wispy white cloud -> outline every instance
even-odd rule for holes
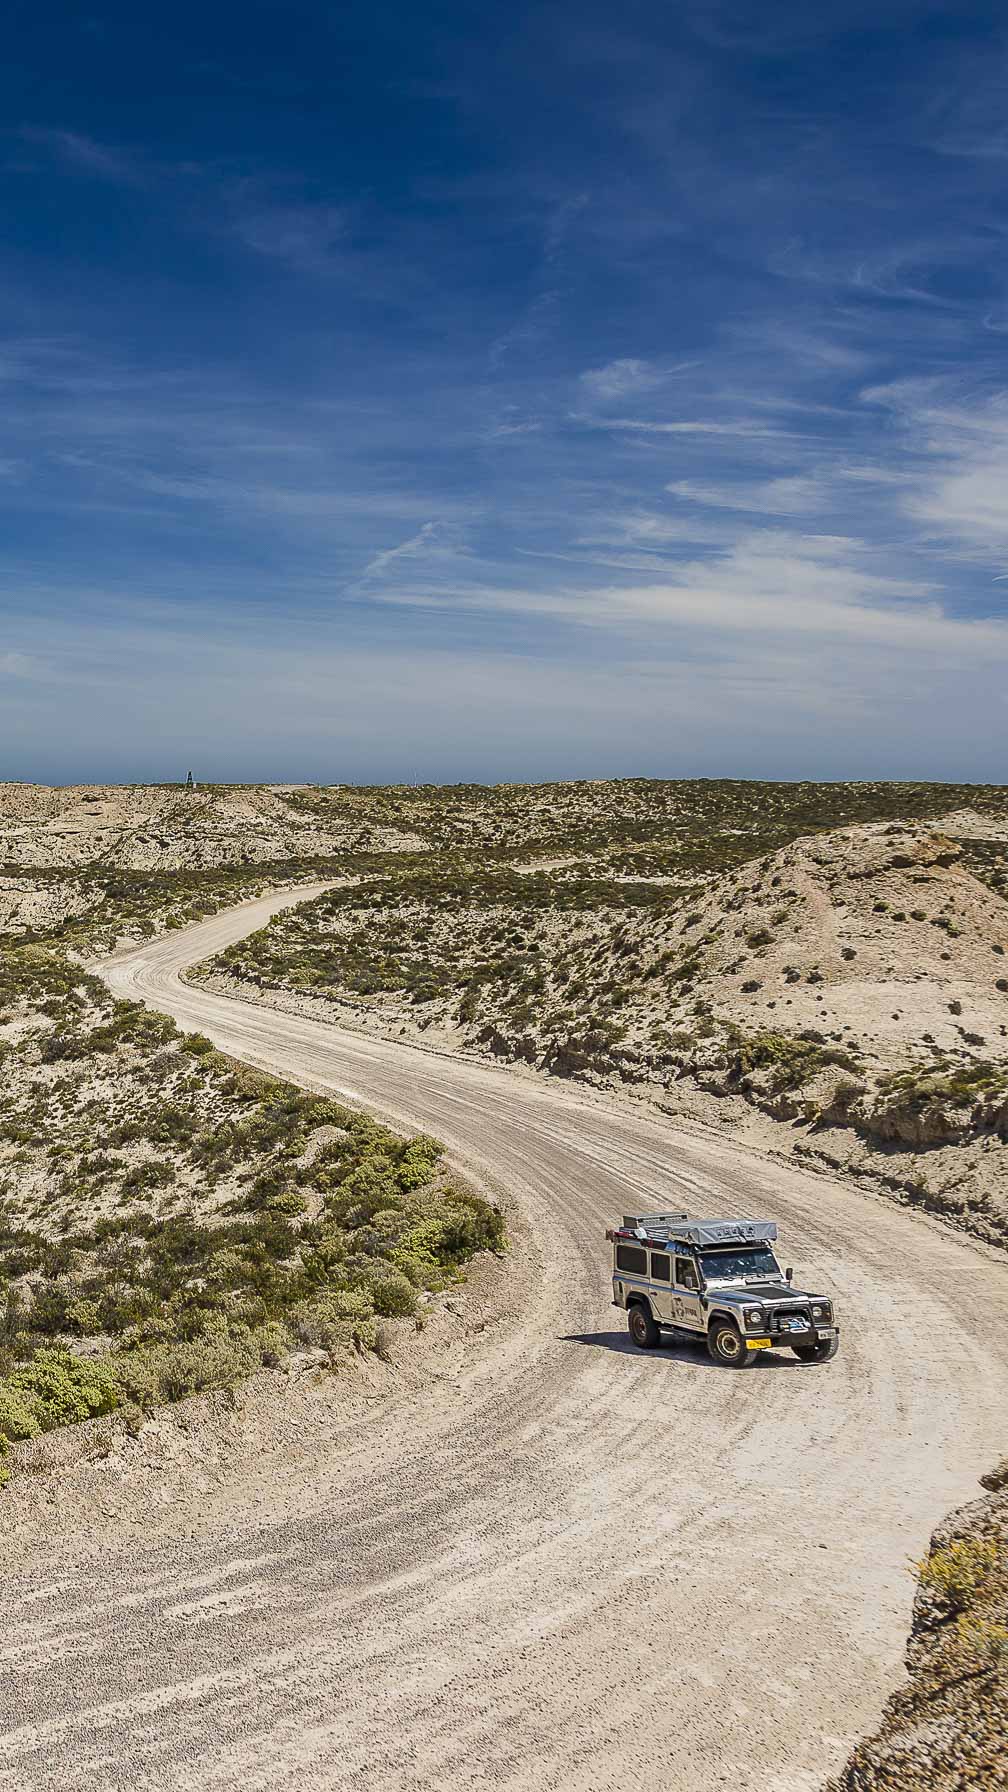
[[[679,420],[655,420],[620,417],[614,418],[578,413],[573,413],[573,421],[582,426],[600,430],[658,436],[691,436],[742,439],[761,439],[781,436],[787,433],[778,427],[749,419],[722,421],[703,419]]]
[[[118,150],[114,150],[86,135],[68,130],[25,125],[19,133],[23,141],[41,149],[78,171],[111,181],[132,184],[140,180],[142,176],[141,164],[135,159]]]
[[[564,249],[577,218],[586,210],[590,203],[590,193],[580,192],[560,202],[550,213],[545,231],[544,255],[547,262],[556,262]]]
[[[544,425],[542,418],[530,418],[524,419],[516,417],[511,418],[505,417],[490,426],[489,433],[491,437],[502,438],[537,434],[542,432]]]
[[[1003,37],[998,46],[990,45],[978,52],[975,47],[965,48],[930,94],[922,134],[932,152],[944,156],[996,162],[1008,158],[1008,125],[1005,118],[1004,102],[1007,67]]]
[[[739,621],[726,632],[693,589],[685,615],[665,596],[662,630],[612,631],[612,650],[583,660],[568,652],[546,657],[535,639],[515,627],[506,646],[450,648],[429,626],[404,643],[408,623],[400,609],[380,638],[354,639],[344,618],[274,615],[257,630],[210,597],[187,615],[136,594],[117,606],[98,592],[81,592],[69,613],[37,605],[35,617],[6,613],[1,624],[15,654],[29,653],[27,633],[45,627],[46,676],[9,682],[0,708],[0,751],[13,776],[57,775],[69,739],[86,740],[94,776],[130,778],[177,776],[193,763],[219,777],[404,779],[507,775],[514,777],[620,775],[660,765],[672,744],[711,775],[735,775],[758,752],[769,775],[874,775],[881,759],[916,765],[932,776],[975,764],[977,706],[1003,703],[1005,635],[949,625],[941,616],[907,617],[901,629],[897,600],[869,635],[861,606],[837,603],[849,627],[792,632],[780,610],[769,627],[763,599],[746,618],[744,590],[735,594]],[[623,610],[656,601],[622,593]],[[33,730],[30,758],[23,747],[25,728]]]
[[[707,484],[692,480],[673,481],[665,488],[671,495],[683,501],[726,510],[784,516],[812,513],[823,508],[829,497],[829,487],[823,479],[807,476],[792,476],[763,481],[735,482],[729,481],[719,484]]]
[[[793,367],[796,363],[814,371],[863,372],[873,361],[872,348],[855,339],[858,328],[857,321],[840,313],[831,314],[829,328],[769,318],[732,325],[725,334],[732,340],[784,358]]]
[[[481,582],[428,584],[402,580],[376,594],[382,603],[546,616],[582,628],[627,631],[643,625],[659,646],[682,642],[682,630],[730,651],[730,642],[751,639],[809,643],[806,675],[816,681],[822,674],[817,643],[829,640],[846,652],[886,647],[940,666],[941,662],[977,665],[1008,661],[1008,620],[997,613],[973,619],[956,615],[944,600],[943,590],[928,579],[872,571],[872,555],[863,542],[844,537],[757,530],[719,551],[686,561],[645,583],[610,585],[594,588],[493,586]]]
[[[246,247],[265,257],[289,264],[294,269],[313,273],[332,268],[335,257],[348,238],[348,219],[344,210],[330,205],[290,204],[271,203],[244,196],[236,202],[232,232]]]
[[[581,531],[575,539],[579,546],[627,547],[657,554],[673,550],[678,553],[684,544],[710,543],[715,545],[729,543],[734,539],[735,528],[727,519],[704,512],[686,517],[681,514],[659,513],[633,509],[603,514],[593,519],[591,527]]]
[[[36,663],[29,655],[18,652],[5,652],[0,654],[0,677],[25,680],[33,678],[36,674]]]
[[[944,380],[933,378],[906,380],[865,390],[865,402],[885,407],[898,419],[913,450],[914,466],[901,481],[900,509],[934,539],[954,544],[965,557],[1003,559],[1008,550],[1008,395],[1000,392],[970,399]]]
[[[559,288],[551,287],[537,295],[523,310],[518,319],[491,342],[488,357],[490,367],[496,370],[516,348],[533,346],[541,342],[548,334],[554,323],[557,310],[562,294]]]
[[[592,397],[602,400],[619,399],[631,394],[651,390],[661,385],[667,376],[666,372],[649,361],[635,358],[620,358],[600,367],[586,370],[580,374],[580,384]]]
[[[435,520],[429,520],[412,536],[391,548],[377,552],[366,564],[361,575],[361,582],[382,577],[397,561],[417,555],[435,540],[439,525]]]

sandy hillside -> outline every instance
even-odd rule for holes
[[[0,953],[0,1166],[0,1489],[9,1477],[9,1445],[88,1417],[116,1411],[142,1414],[202,1389],[220,1388],[306,1347],[324,1361],[381,1345],[379,1320],[422,1320],[426,1305],[480,1248],[503,1243],[501,1217],[447,1172],[436,1140],[395,1136],[362,1115],[230,1062],[203,1036],[183,1036],[170,1019],[112,995],[65,952],[29,943]]]
[[[672,934],[695,953],[698,986],[705,985],[715,1013],[745,1028],[814,1029],[855,1050],[868,1064],[897,1065],[923,1044],[964,1057],[981,1050],[998,1057],[1008,1054],[1008,909],[1002,899],[961,866],[959,845],[942,830],[886,824],[803,840],[712,885],[693,913],[700,915]]]
[[[1008,1215],[1003,1145],[1008,1134],[1008,923],[1001,844],[986,831],[987,857],[963,846],[969,817],[952,821],[961,838],[933,824],[875,823],[802,838],[720,875],[618,906],[615,885],[567,882],[568,872],[397,878],[393,875],[327,893],[239,943],[204,973],[328,1003],[375,1031],[473,1049],[586,1081],[643,1085],[675,1098],[686,1077],[714,1095],[741,1095],[785,1122],[806,1121],[835,1162],[855,1144],[887,1179],[964,1219],[987,1236],[1000,1236]]]
[[[70,868],[102,861],[131,870],[185,869],[250,864],[293,858],[313,858],[351,850],[420,850],[425,843],[409,831],[370,823],[340,809],[319,820],[312,809],[299,806],[297,787],[223,786],[189,789],[182,786],[83,786],[56,788],[8,783],[0,786],[0,864]]]
[[[565,890],[459,882],[451,889],[390,881],[340,889],[277,919],[268,931],[234,947],[228,966],[265,980],[355,997],[361,1008],[423,1025],[461,1025],[475,1043],[491,1024],[506,1042],[520,993],[522,1036],[546,1049],[567,1022],[606,1013],[614,1061],[631,1075],[660,1069],[653,1049],[670,1027],[691,1027],[700,1044],[711,1029],[768,1030],[842,1044],[868,1068],[895,1069],[923,1047],[961,1058],[1008,1057],[1008,905],[962,863],[960,844],[942,829],[888,822],[802,839],[722,877],[696,883],[683,899],[617,910],[597,891],[591,903],[564,906]],[[433,994],[419,1002],[409,972],[422,962]]]
[[[0,934],[16,935],[27,931],[40,932],[61,927],[68,919],[87,916],[98,900],[94,891],[70,878],[58,880],[0,876]]]

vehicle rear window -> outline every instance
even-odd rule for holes
[[[671,1258],[665,1253],[652,1253],[651,1258],[651,1278],[660,1280],[670,1281]]]
[[[647,1254],[643,1249],[620,1243],[616,1248],[616,1263],[618,1268],[629,1272],[643,1275],[647,1275]]]

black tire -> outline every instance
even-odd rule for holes
[[[656,1347],[660,1340],[660,1332],[649,1307],[638,1301],[628,1309],[628,1327],[632,1340],[639,1348],[648,1349]]]
[[[800,1361],[810,1363],[820,1363],[831,1359],[836,1355],[839,1345],[839,1337],[835,1335],[832,1337],[824,1338],[811,1345],[795,1345],[791,1347],[796,1356]]]
[[[738,1329],[728,1321],[714,1321],[709,1329],[707,1341],[709,1355],[719,1365],[738,1369],[747,1368],[751,1365],[755,1353],[748,1350],[744,1339]]]

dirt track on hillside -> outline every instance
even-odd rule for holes
[[[176,1787],[419,1792],[419,1788],[701,1792],[729,1783],[760,1792],[811,1792],[869,1726],[899,1675],[913,1587],[905,1568],[946,1510],[976,1493],[976,1475],[1003,1452],[1008,1370],[1008,1310],[1004,1261],[920,1217],[656,1117],[647,1107],[334,1029],[183,986],[178,970],[260,925],[276,901],[263,900],[147,945],[108,970],[117,993],[139,995],[248,1061],[362,1101],[378,1113],[439,1134],[464,1170],[504,1187],[528,1216],[545,1264],[519,1325],[493,1333],[482,1362],[462,1368],[453,1398],[374,1410],[326,1467],[299,1485],[290,1472],[234,1489],[228,1518],[94,1549],[6,1576],[0,1785],[21,1791]],[[782,1223],[786,1261],[835,1293],[844,1329],[840,1357],[823,1368],[764,1358],[747,1374],[718,1369],[694,1348],[634,1354],[610,1298],[602,1225],[627,1207],[678,1202],[698,1213],[773,1214]]]

